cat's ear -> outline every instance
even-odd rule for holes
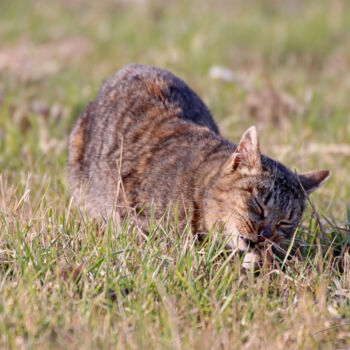
[[[258,137],[256,127],[252,126],[245,132],[240,141],[236,149],[230,158],[225,164],[226,170],[232,171],[238,169],[248,169],[248,171],[259,170],[261,167],[261,154],[260,154]]]
[[[298,175],[300,182],[304,189],[308,194],[312,193],[314,191],[329,179],[332,173],[328,170],[313,170],[308,172],[304,173]]]

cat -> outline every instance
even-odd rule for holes
[[[70,136],[68,162],[68,172],[70,184],[74,196],[81,204],[85,203],[88,213],[93,216],[109,216],[115,211],[123,218],[132,210],[138,213],[138,219],[145,231],[152,211],[155,219],[160,219],[169,206],[177,206],[178,223],[182,228],[189,222],[193,233],[207,233],[215,227],[219,229],[229,249],[245,252],[242,267],[249,268],[254,267],[262,261],[262,247],[266,247],[266,242],[278,243],[292,236],[299,223],[306,204],[307,195],[314,191],[330,177],[330,170],[316,170],[298,175],[277,161],[260,153],[257,131],[254,126],[246,130],[237,146],[221,136],[209,110],[197,95],[183,81],[167,70],[149,66],[130,64],[124,67],[103,84],[95,101],[91,103],[78,119]]]

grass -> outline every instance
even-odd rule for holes
[[[347,349],[350,345],[350,202],[350,153],[349,92],[350,44],[349,40],[350,6],[346,0],[292,1],[191,1],[80,1],[5,0],[0,3],[0,342],[1,348],[23,348],[228,349],[286,348],[291,349]],[[155,224],[150,236],[144,238],[128,220],[117,226],[111,221],[98,224],[89,220],[71,201],[66,179],[67,139],[75,119],[90,100],[94,98],[103,80],[129,61],[167,67],[187,81],[208,104],[224,135],[236,142],[249,125],[259,125],[262,151],[303,172],[313,168],[328,168],[332,170],[332,179],[311,197],[321,220],[321,228],[310,206],[297,233],[296,242],[303,242],[299,249],[302,259],[292,259],[283,271],[275,270],[254,276],[240,272],[239,260],[225,252],[219,234],[212,232],[204,244],[199,244],[189,231],[178,232],[175,223],[165,221],[162,226]],[[213,65],[227,66],[235,75],[235,81],[229,83],[212,79],[208,73]],[[272,117],[284,102],[284,94],[292,99],[292,110],[284,114],[280,125]],[[253,98],[259,110],[254,117],[248,102]],[[271,106],[271,112],[260,113],[267,104]]]

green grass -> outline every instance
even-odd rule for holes
[[[74,1],[6,0],[0,2],[0,344],[4,348],[24,348],[219,349],[342,349],[350,347],[350,201],[350,99],[350,38],[348,34],[350,22],[350,7],[347,0],[263,1],[145,1],[143,6],[136,2],[78,0]],[[96,223],[87,219],[71,201],[66,178],[67,140],[74,121],[89,101],[94,98],[102,81],[130,61],[169,68],[189,83],[208,104],[224,135],[236,142],[248,126],[259,125],[262,151],[301,171],[317,168],[332,169],[332,179],[311,197],[321,217],[321,229],[312,210],[308,209],[297,233],[302,259],[292,259],[283,270],[266,271],[258,276],[242,273],[239,259],[225,252],[219,235],[214,231],[202,245],[188,231],[178,232],[175,223],[165,221],[160,227],[156,222],[150,236],[145,237],[128,220],[117,226],[112,222]],[[248,97],[268,91],[268,85],[276,95],[288,94],[301,109],[286,114],[280,127],[270,117],[260,113],[254,118],[247,107]],[[243,83],[212,80],[208,73],[213,65],[228,67]],[[268,97],[258,103],[258,111],[271,102]]]

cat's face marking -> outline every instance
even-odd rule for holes
[[[216,189],[215,197],[212,197],[208,206],[214,212],[211,218],[224,226],[224,233],[232,236],[232,241],[229,242],[229,246],[238,248],[244,250],[257,243],[267,240],[277,243],[292,236],[301,218],[305,205],[305,196],[297,182],[291,183],[292,179],[287,179],[284,175],[279,173],[275,174],[266,169],[253,175],[244,175],[238,174],[226,175],[226,178],[218,181],[220,184]]]
[[[261,174],[247,176],[236,179],[232,178],[232,185],[231,190],[224,196],[221,211],[222,219],[226,226],[234,235],[239,237],[243,242],[243,247],[246,248],[248,244],[257,243],[266,240],[272,241],[277,243],[291,236],[295,230],[301,218],[305,203],[305,197],[301,191],[298,191],[297,184],[284,185],[284,182],[289,182],[280,173],[277,179],[266,171]]]
[[[225,163],[208,199],[206,216],[207,224],[223,226],[223,235],[228,239],[228,247],[232,249],[237,248],[242,251],[250,249],[245,258],[243,266],[249,265],[249,260],[254,264],[262,258],[258,246],[270,242],[278,243],[292,236],[298,225],[305,207],[306,193],[310,193],[330,177],[329,171],[321,170],[307,173],[303,175],[297,175],[279,163],[260,154],[256,131],[254,126],[245,133],[232,156]]]

